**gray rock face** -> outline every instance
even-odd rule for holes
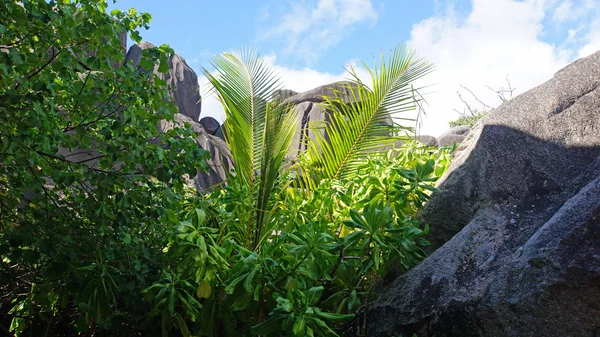
[[[440,147],[445,146],[453,146],[456,142],[456,144],[460,144],[465,138],[465,136],[456,134],[448,134],[446,135],[440,136],[437,140],[437,142]]]
[[[351,94],[352,90],[356,87],[356,84],[352,82],[343,81],[339,82],[336,82],[318,87],[314,89],[301,93],[293,95],[284,100],[284,102],[296,105],[305,102],[319,103],[324,102],[325,99],[322,97],[332,97],[335,95],[334,92],[338,91],[342,95],[347,94],[345,95]],[[287,92],[287,90],[283,90],[280,92]]]
[[[212,135],[215,135],[220,126],[219,122],[214,118],[213,117],[207,116],[208,117],[203,117],[199,122],[203,127],[205,131]]]
[[[199,87],[196,73],[193,70],[180,55],[176,54],[168,60],[169,68],[169,72],[165,74],[158,74],[159,78],[164,79],[169,87],[171,96],[180,113],[189,117],[194,121],[198,121],[201,109]],[[127,54],[126,60],[132,60],[135,65],[139,65],[143,50],[156,47],[152,44],[144,41],[139,44],[132,45]]]
[[[173,122],[162,121],[159,126],[159,132],[164,132],[176,127],[183,126],[183,123],[189,123],[193,131],[197,133],[196,141],[199,147],[210,152],[212,158],[207,161],[209,168],[209,172],[199,171],[197,176],[193,178],[193,183],[197,189],[204,190],[222,182],[227,178],[227,174],[233,166],[233,162],[231,154],[225,142],[221,139],[207,133],[203,127],[199,123],[192,120],[187,116],[180,114],[176,114]]]
[[[468,134],[472,128],[469,126],[464,125],[452,127],[445,132],[437,138],[437,143],[439,147],[446,146],[452,146],[455,144],[460,144]]]
[[[420,135],[416,137],[416,140],[424,144],[429,147],[438,147],[438,142],[436,138],[432,136],[428,135]]]
[[[211,153],[211,159],[207,161],[210,168],[208,172],[198,171],[198,175],[190,179],[190,184],[194,184],[197,189],[206,189],[227,179],[227,172],[233,167],[231,155],[224,141],[212,135],[216,132],[215,127],[219,128],[219,123],[211,117],[203,117],[203,124],[198,122],[201,110],[199,88],[197,76],[182,57],[176,54],[169,60],[169,72],[165,74],[159,74],[160,78],[166,80],[174,103],[178,108],[179,113],[175,115],[174,122],[162,121],[159,126],[159,133],[173,128],[181,126],[186,122],[190,123],[191,127],[197,134],[196,141],[199,147]],[[127,54],[127,60],[132,60],[135,65],[139,65],[143,49],[156,47],[148,42],[142,42],[138,45],[131,46]],[[204,124],[210,131],[205,131]]]
[[[439,248],[422,263],[396,280],[369,308],[367,314],[367,336],[391,336],[416,334],[422,336],[595,336],[600,326],[600,51],[568,66],[555,74],[554,78],[504,104],[484,118],[467,136],[439,187],[441,191],[432,198],[421,214],[421,220],[430,224],[433,248]]]
[[[442,135],[439,136],[442,137],[449,135],[461,135],[466,136],[469,132],[471,129],[471,127],[466,125],[460,125],[462,126],[458,126],[452,127],[442,134]]]
[[[225,127],[224,125],[220,125],[218,129],[216,131],[214,135],[219,138],[223,140],[225,140]]]
[[[300,122],[287,158],[294,158],[302,151],[306,149],[306,145],[307,139],[316,137],[308,127],[310,123],[329,121],[329,115],[322,108],[320,104],[325,101],[324,97],[334,97],[336,92],[348,103],[351,101],[352,91],[356,90],[356,84],[352,82],[336,82],[315,88],[315,89],[294,95],[284,100],[283,103],[294,105],[298,113],[298,118],[300,118]],[[391,117],[387,123],[392,124]]]
[[[298,94],[298,92],[288,89],[280,89],[275,92],[273,96],[273,100],[279,101],[283,101],[289,98]]]
[[[174,99],[174,103],[179,109],[179,113],[175,114],[174,122],[161,121],[157,128],[160,133],[182,125],[186,122],[190,124],[192,129],[197,133],[196,142],[199,147],[211,153],[211,157],[208,161],[209,172],[198,171],[197,176],[189,178],[189,183],[199,189],[205,189],[222,182],[227,178],[227,172],[233,167],[231,154],[223,140],[210,134],[216,132],[220,127],[219,123],[212,117],[205,117],[202,124],[197,121],[200,111],[200,105],[195,104],[199,99],[197,79],[195,73],[187,65],[183,59],[177,55],[169,61],[170,70],[165,78],[171,90],[171,94]],[[74,148],[71,152],[64,148],[59,148],[58,154],[65,156],[67,160],[79,163],[84,163],[90,167],[98,167],[98,154],[95,150]],[[146,41],[140,44],[132,46],[127,54],[127,60],[132,60],[135,65],[139,65],[143,49],[155,47]],[[195,118],[182,113],[191,110]],[[193,79],[195,86],[188,83],[186,79]],[[120,163],[115,163],[115,169],[119,169]],[[206,132],[203,123],[210,131]],[[184,84],[179,87],[177,83]],[[197,110],[197,114],[193,111]]]

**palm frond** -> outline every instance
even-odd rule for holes
[[[255,174],[260,168],[264,126],[266,115],[266,105],[275,90],[281,88],[281,82],[271,69],[257,53],[251,50],[243,50],[224,53],[213,58],[211,64],[215,67],[217,72],[216,77],[204,68],[204,73],[214,88],[225,112],[225,121],[226,139],[234,160],[237,174],[249,185],[253,185]]]
[[[285,155],[289,149],[294,133],[297,128],[298,119],[290,107],[270,103],[275,91],[281,88],[281,81],[258,54],[249,50],[221,54],[213,58],[212,63],[216,70],[215,76],[204,68],[204,73],[213,87],[225,111],[225,138],[233,158],[236,174],[248,188],[255,201],[255,209],[251,211],[247,226],[247,232],[250,233],[248,248],[256,249],[263,232],[263,225],[270,195],[276,180]]]
[[[267,223],[265,217],[268,213],[269,199],[277,178],[282,172],[281,168],[283,167],[285,157],[291,145],[299,123],[298,112],[293,106],[281,104],[275,105],[267,104],[267,117],[265,125],[263,152],[260,174],[259,199],[257,203],[257,228],[255,242],[259,243],[263,238],[264,234],[270,234],[270,228],[263,228],[264,224]]]
[[[310,126],[314,131],[314,137],[308,141],[307,153],[312,168],[303,172],[304,183],[308,188],[321,179],[345,179],[356,173],[357,167],[364,163],[369,153],[387,151],[399,138],[398,131],[410,129],[402,126],[397,121],[406,120],[414,121],[414,118],[404,116],[407,112],[415,110],[418,100],[415,87],[411,84],[431,71],[434,67],[422,59],[418,59],[413,52],[403,47],[396,47],[387,60],[382,52],[381,61],[372,68],[363,63],[372,78],[371,88],[362,83],[352,66],[349,71],[357,85],[349,90],[335,91],[334,97],[326,97],[322,107],[328,114],[328,120]],[[320,170],[313,170],[316,166]],[[393,121],[390,126],[390,117]]]

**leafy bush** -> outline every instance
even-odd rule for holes
[[[486,115],[487,115],[487,111],[479,111],[475,110],[474,113],[461,115],[459,118],[453,121],[449,122],[449,126],[451,127],[467,125],[465,126],[473,126],[478,121]]]
[[[124,54],[118,35],[128,32],[135,41],[140,41],[136,29],[147,26],[151,16],[134,11],[105,14],[106,1],[1,1],[0,6],[0,284],[0,323],[16,335],[51,335],[80,333],[90,335],[113,330],[138,330],[149,310],[138,294],[153,282],[164,265],[161,250],[165,245],[167,209],[178,209],[184,198],[184,175],[205,166],[206,152],[197,148],[190,129],[182,128],[158,134],[156,127],[161,119],[171,120],[177,109],[164,101],[168,94],[165,83],[152,73],[141,73],[131,64],[123,64]],[[159,64],[162,71],[168,70],[167,60],[173,51],[166,46],[144,52],[143,59],[146,65]]]
[[[429,229],[412,218],[429,196],[435,182],[445,170],[450,160],[449,149],[429,149],[415,142],[379,156],[373,156],[358,168],[359,172],[352,180],[323,180],[314,191],[306,195],[293,188],[276,188],[273,193],[274,204],[280,205],[269,218],[272,231],[254,250],[246,249],[247,236],[240,227],[252,205],[248,202],[249,190],[235,177],[231,178],[227,187],[190,202],[179,223],[173,224],[166,254],[170,260],[170,270],[164,272],[162,280],[146,290],[147,300],[158,309],[153,314],[163,319],[165,332],[177,328],[185,336],[190,330],[193,335],[208,336],[250,335],[273,336],[337,336],[358,309],[376,296],[385,276],[392,272],[397,275],[416,265],[425,255],[421,248],[428,244],[425,237]],[[174,278],[186,283],[186,288],[173,297],[168,291],[158,292]],[[187,325],[178,317],[188,317]]]
[[[450,161],[449,149],[430,149],[413,142],[389,150],[402,126],[380,123],[390,116],[414,109],[417,102],[412,82],[430,71],[432,67],[401,47],[393,51],[389,60],[373,70],[373,90],[357,81],[357,92],[337,93],[322,105],[332,115],[331,122],[312,125],[312,131],[324,131],[328,136],[309,139],[306,151],[293,161],[286,158],[299,122],[293,108],[270,100],[277,80],[256,54],[225,54],[215,60],[219,75],[207,74],[225,106],[227,138],[237,169],[223,188],[201,194],[186,187],[184,177],[206,167],[207,152],[197,148],[192,131],[186,126],[159,134],[156,127],[161,120],[172,120],[176,109],[169,101],[166,82],[125,62],[118,34],[127,33],[139,43],[138,28],[147,27],[150,17],[147,13],[113,11],[107,16],[105,0],[0,2],[0,228],[0,330],[19,336],[31,335],[138,336],[235,336],[335,336],[343,333],[354,314],[376,296],[385,279],[410,269],[423,258],[428,227],[414,219]],[[145,50],[140,65],[146,70],[167,71],[170,47]],[[359,97],[361,105],[343,103]],[[88,154],[74,160],[74,152]]]

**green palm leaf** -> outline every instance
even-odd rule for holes
[[[213,58],[212,64],[216,69],[216,76],[204,69],[204,73],[213,87],[224,109],[226,117],[224,125],[226,132],[225,138],[233,158],[237,176],[249,189],[256,202],[256,208],[251,211],[246,230],[248,242],[244,243],[249,248],[255,249],[266,231],[263,227],[268,208],[269,198],[285,156],[290,146],[299,121],[292,109],[281,104],[270,103],[274,92],[281,87],[281,81],[258,54],[249,50],[239,52],[225,53]]]
[[[218,73],[214,76],[204,68],[204,73],[216,91],[217,95],[223,106],[226,117],[225,121],[226,139],[235,162],[236,172],[244,181],[250,185],[254,182],[254,172],[258,171],[260,167],[264,128],[266,119],[267,103],[275,90],[281,88],[281,83],[274,73],[264,62],[257,53],[250,50],[246,50],[220,54],[212,59],[211,63]]]
[[[418,94],[412,83],[432,71],[433,67],[427,61],[415,57],[414,53],[404,47],[396,47],[386,61],[383,52],[380,62],[371,68],[363,64],[372,77],[371,89],[359,80],[354,69],[350,67],[349,71],[357,85],[349,90],[335,91],[334,97],[326,97],[322,107],[330,114],[328,120],[310,126],[314,131],[315,136],[308,140],[307,153],[310,162],[302,169],[303,183],[311,190],[320,179],[347,179],[356,173],[356,169],[365,162],[369,153],[387,151],[400,137],[396,136],[401,129],[409,132],[410,128],[400,126],[398,120],[415,120],[402,116],[407,112],[415,110],[418,100]],[[390,116],[395,122],[389,125]]]
[[[298,113],[293,107],[281,104],[277,105],[267,104],[267,116],[265,126],[263,152],[260,174],[259,199],[257,205],[257,228],[255,241],[258,245],[265,236],[271,232],[271,228],[262,228],[267,222],[265,218],[269,213],[268,206],[271,193],[284,164],[285,157],[292,143],[299,122]]]

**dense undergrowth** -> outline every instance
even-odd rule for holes
[[[392,114],[413,110],[418,96],[411,83],[431,69],[404,49],[398,49],[372,69],[373,81],[370,87],[360,84],[350,105],[340,92],[322,105],[333,116],[328,123],[310,126],[317,134],[295,160],[287,158],[297,124],[292,108],[269,100],[277,86],[257,55],[225,54],[214,62],[221,75],[210,78],[227,114],[227,136],[237,168],[225,184],[201,193],[185,185],[185,176],[206,168],[207,152],[197,148],[189,125],[158,134],[156,127],[160,120],[172,120],[176,109],[168,100],[167,84],[150,71],[141,71],[131,63],[122,65],[124,57],[118,35],[127,31],[135,42],[142,40],[136,30],[147,26],[151,16],[145,13],[114,11],[107,16],[105,1],[47,1],[1,2],[0,8],[0,332],[8,336],[285,336],[332,336],[358,332],[351,323],[356,312],[374,298],[386,283],[423,260],[428,227],[414,219],[450,162],[450,149],[432,149],[411,141],[397,147],[396,135],[409,129],[380,123]],[[169,47],[145,50],[141,64],[144,70],[168,71]]]

